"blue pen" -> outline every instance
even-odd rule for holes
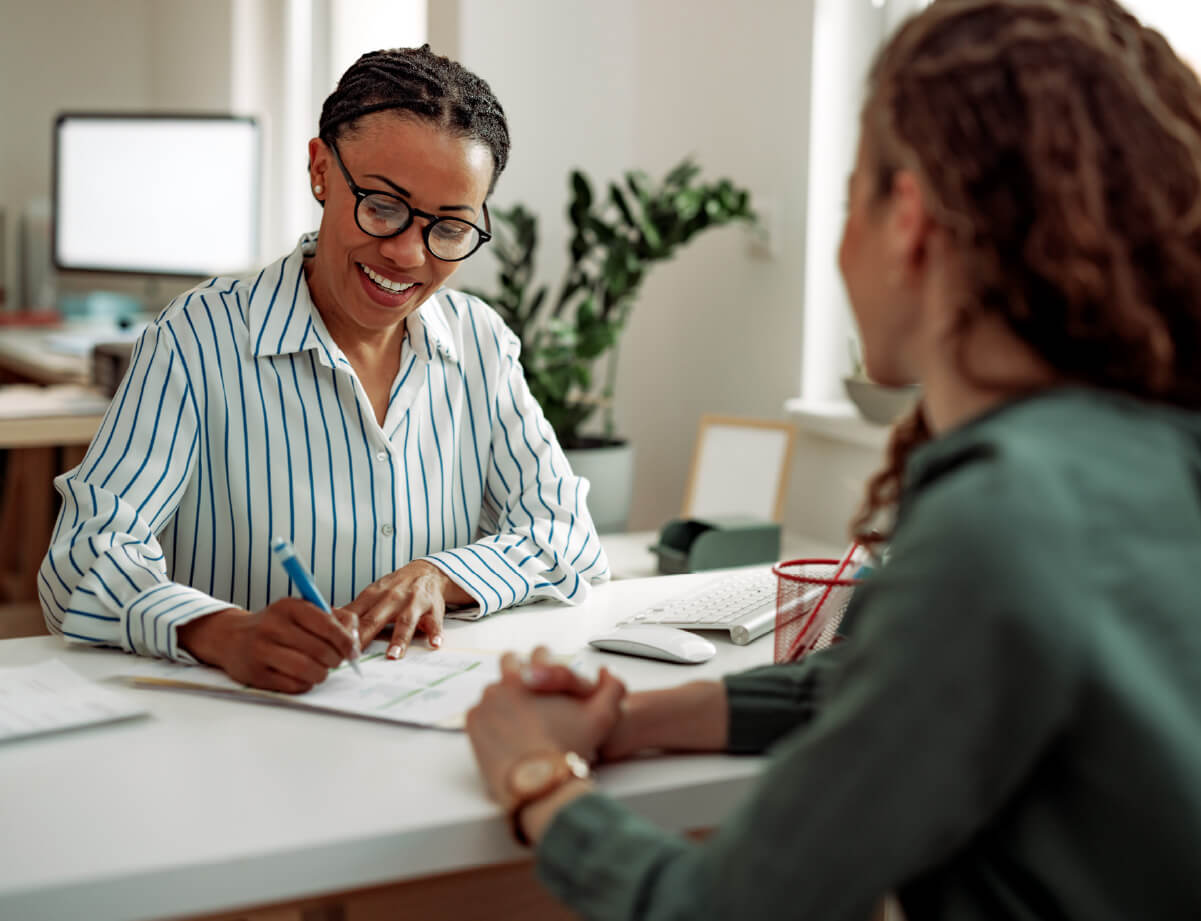
[[[272,552],[299,589],[304,599],[315,605],[332,617],[332,610],[316,586],[312,577],[296,554],[294,549],[289,542],[281,538],[276,538],[271,545]],[[348,662],[358,676],[363,677],[358,661],[361,652],[358,631],[353,629],[353,650]]]

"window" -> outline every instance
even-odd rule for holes
[[[849,370],[853,321],[835,260],[843,220],[846,177],[854,158],[858,137],[858,114],[862,103],[866,72],[880,43],[904,18],[928,4],[929,0],[816,0],[815,19],[808,191],[805,313],[800,399],[789,403],[789,408],[803,417],[850,414],[840,379]],[[1129,10],[1168,38],[1177,52],[1201,72],[1201,4],[1169,0],[1124,0]],[[829,434],[829,425],[815,425]]]
[[[316,229],[321,213],[311,194],[305,168],[308,140],[316,134],[321,106],[343,72],[365,51],[424,44],[427,33],[427,0],[289,0],[276,4],[265,4],[258,0],[233,0],[232,100],[235,111],[259,115],[265,127],[263,204],[261,215],[262,259],[269,262],[290,251],[302,233]]]
[[[331,79],[327,92],[332,91],[334,83],[362,53],[386,48],[421,46],[427,41],[428,17],[426,0],[331,0],[329,44],[329,59]]]
[[[1126,7],[1147,25],[1162,33],[1181,57],[1188,61],[1196,70],[1201,71],[1201,5],[1180,0],[1125,0]]]
[[[858,140],[858,120],[867,73],[875,53],[887,34],[908,15],[928,4],[928,0],[817,0],[815,11],[809,163],[804,334],[802,364],[801,403],[807,406],[847,404],[840,379],[850,370],[850,344],[853,328],[850,311],[836,263],[836,254],[844,217],[846,178],[855,158]]]

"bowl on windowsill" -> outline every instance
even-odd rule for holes
[[[885,387],[863,377],[855,376],[848,376],[843,378],[844,389],[848,397],[866,421],[880,425],[890,425],[910,410],[917,403],[921,390],[917,385],[902,387]]]

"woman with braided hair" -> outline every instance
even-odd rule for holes
[[[319,232],[304,236],[295,251],[248,279],[216,278],[180,296],[146,329],[113,405],[81,466],[57,479],[64,505],[38,583],[47,626],[75,641],[121,646],[131,652],[213,663],[247,685],[295,693],[309,689],[361,644],[391,628],[387,655],[401,657],[417,631],[438,647],[446,606],[477,604],[484,614],[540,596],[577,603],[609,570],[585,503],[588,485],[572,473],[521,372],[518,340],[485,303],[443,287],[457,267],[490,239],[486,201],[509,156],[509,133],[503,110],[484,80],[426,47],[366,53],[348,70],[323,106],[318,133],[308,148],[311,192],[324,209]],[[276,537],[288,539],[335,611],[336,621],[305,600],[270,555]]]
[[[507,655],[504,675],[469,716],[468,728],[485,781],[511,815],[517,835],[535,841],[541,878],[586,918],[865,919],[881,894],[895,891],[909,919],[1104,921],[1201,918],[1201,354],[1201,83],[1164,40],[1110,0],[937,0],[892,36],[871,71],[839,258],[872,377],[884,384],[921,383],[922,406],[894,432],[887,469],[871,482],[856,533],[876,543],[877,513],[891,510],[886,560],[854,595],[847,640],[795,663],[628,697],[615,678],[585,684],[535,650],[531,662]],[[620,759],[646,750],[764,752],[772,755],[750,798],[703,844],[668,836],[592,790],[581,766],[588,758]]]

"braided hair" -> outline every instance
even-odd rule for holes
[[[421,47],[380,50],[364,54],[343,74],[335,89],[324,102],[319,121],[319,137],[327,143],[354,132],[361,117],[377,111],[403,111],[462,137],[480,141],[490,149],[493,163],[492,188],[507,162],[510,143],[507,122],[502,108],[486,82],[456,62],[432,52],[427,43]]]
[[[871,73],[863,120],[864,141],[875,162],[873,195],[886,198],[899,168],[918,174],[932,218],[948,236],[961,259],[968,290],[959,308],[959,338],[981,316],[997,317],[1066,380],[1194,409],[1201,408],[1201,82],[1160,34],[1146,27],[1114,0],[938,0],[899,29],[877,58]],[[885,467],[871,479],[851,532],[874,543],[869,524],[898,498],[907,455],[932,435],[916,414],[894,427]]]

